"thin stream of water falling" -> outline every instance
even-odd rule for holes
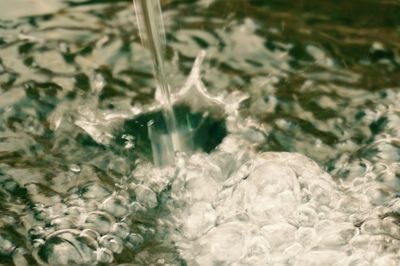
[[[161,6],[159,0],[134,0],[134,4],[135,8],[140,35],[143,45],[148,48],[151,54],[157,86],[161,93],[161,103],[163,107],[163,114],[167,132],[166,136],[162,136],[155,132],[158,125],[151,123],[148,125],[149,135],[152,139],[152,145],[154,161],[156,165],[160,165],[172,163],[174,162],[173,153],[184,150],[181,144],[181,140],[171,100],[171,94],[170,89],[165,72],[164,60],[163,58],[165,42],[165,33],[161,10]],[[153,143],[155,142],[160,142],[160,146]],[[168,146],[168,140],[172,143]],[[162,159],[157,159],[159,157]]]

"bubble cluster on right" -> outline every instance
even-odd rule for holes
[[[190,265],[353,265],[397,265],[400,260],[400,199],[396,188],[381,182],[371,172],[354,179],[335,179],[321,168],[312,160],[301,154],[272,152],[258,153],[249,149],[244,140],[234,135],[229,135],[219,149],[210,155],[198,154],[186,160],[182,160],[175,178],[172,180],[170,194],[164,203],[170,214],[161,224],[169,226],[169,238],[175,243],[182,258]]]

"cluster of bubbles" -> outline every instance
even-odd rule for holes
[[[226,137],[223,143],[210,155],[198,154],[180,162],[177,173],[172,182],[169,200],[165,204],[170,211],[170,237],[175,242],[182,257],[191,265],[397,265],[400,260],[400,206],[399,189],[400,158],[399,147],[400,133],[399,129],[400,115],[398,108],[400,94],[392,88],[377,93],[373,97],[380,98],[380,102],[353,113],[358,137],[364,141],[354,150],[356,136],[345,137],[336,146],[344,152],[329,163],[326,171],[304,155],[294,153],[258,152],[251,147],[257,134],[255,128],[237,131]],[[235,118],[238,124],[243,123],[240,118]]]
[[[10,176],[1,183],[0,191],[2,196],[13,197],[25,204],[31,204],[32,213],[19,221],[24,224],[29,242],[21,245],[20,240],[9,233],[0,235],[0,254],[12,260],[15,265],[27,265],[30,261],[27,248],[31,248],[34,260],[41,265],[85,265],[110,264],[115,261],[115,256],[126,256],[126,254],[138,254],[145,242],[154,239],[155,229],[150,218],[150,213],[155,213],[158,205],[157,196],[154,191],[147,187],[130,181],[128,185],[118,190],[112,191],[107,187],[95,182],[90,182],[78,187],[71,188],[63,197],[57,196],[51,198],[51,202],[45,203],[33,203],[29,201],[35,189],[35,185],[31,185],[26,189],[18,185]],[[80,168],[76,165],[71,167],[71,171],[80,172]],[[5,228],[6,221],[2,221]],[[8,226],[13,221],[9,221]]]
[[[303,155],[292,153],[253,153],[238,145],[241,141],[230,136],[225,141],[220,150],[210,156],[198,155],[183,163],[176,178],[172,183],[170,201],[166,204],[171,210],[171,237],[179,248],[182,256],[190,265],[396,265],[400,259],[400,235],[399,216],[400,200],[397,196],[398,190],[383,183],[369,174],[347,181],[334,179],[314,162]],[[234,146],[241,147],[236,150]]]

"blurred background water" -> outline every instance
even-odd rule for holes
[[[174,243],[197,243],[169,237],[170,229],[160,229],[160,221],[174,213],[169,206],[169,197],[180,196],[172,188],[176,169],[157,170],[146,164],[151,156],[151,148],[139,131],[145,126],[140,117],[157,112],[155,88],[150,57],[146,49],[141,46],[131,1],[81,0],[57,1],[14,0],[0,2],[0,265],[121,265],[125,263],[136,265],[261,265],[239,260],[233,262],[223,256],[213,260],[195,260],[189,251],[195,250]],[[227,102],[232,95],[247,95],[234,111],[238,118],[234,121],[258,152],[297,152],[309,157],[332,176],[329,191],[339,191],[340,195],[361,195],[368,206],[361,210],[357,207],[327,220],[352,222],[350,229],[381,236],[380,240],[367,238],[366,243],[382,256],[386,251],[391,257],[380,263],[398,259],[400,238],[398,197],[400,166],[400,1],[394,0],[318,1],[234,0],[163,0],[162,4],[167,40],[167,70],[172,89],[177,93],[184,83],[200,50],[205,50],[207,54],[202,65],[202,80],[210,95]],[[236,172],[246,160],[234,156],[230,163],[223,160],[237,153],[202,156],[192,169],[215,162],[224,176]],[[275,255],[272,241],[269,258],[286,257],[287,261],[271,261],[267,263],[314,265],[305,260],[290,260],[290,255]],[[350,213],[363,213],[375,221],[370,227],[365,217],[346,221]],[[217,205],[196,205],[196,212],[208,212],[209,208],[217,210]],[[211,124],[222,119],[218,112],[210,108]],[[314,170],[313,166],[303,157],[295,159],[288,155]],[[377,256],[371,256],[365,263],[376,265]],[[315,259],[339,254],[318,255],[310,248]],[[390,226],[382,225],[384,218],[391,218]],[[297,235],[306,235],[298,224]],[[325,243],[325,250],[338,250]],[[220,139],[224,129],[220,129],[216,136]],[[308,197],[316,195],[310,187]],[[347,245],[351,236],[339,245]],[[221,229],[230,233],[229,225]],[[350,206],[352,199],[341,204]],[[194,113],[205,112],[205,106]],[[303,189],[302,202],[307,201]],[[359,250],[369,250],[360,244]],[[212,187],[210,182],[199,184]],[[296,238],[293,242],[305,244]]]

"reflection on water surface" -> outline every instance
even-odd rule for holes
[[[166,63],[173,89],[181,88],[200,50],[206,50],[207,56],[202,66],[202,79],[210,94],[225,102],[226,123],[229,134],[217,151],[181,160],[176,168],[156,169],[147,163],[149,150],[136,145],[134,132],[120,132],[124,124],[145,113],[155,110],[155,87],[148,53],[141,45],[135,26],[131,1],[105,1],[95,0],[43,1],[19,0],[0,2],[0,262],[6,265],[125,265],[268,265],[314,265],[319,262],[329,265],[395,265],[399,258],[399,207],[400,140],[400,73],[400,4],[396,1],[359,0],[355,1],[256,1],[234,0],[162,1],[168,42]],[[195,106],[197,99],[186,99],[186,104]],[[234,104],[241,97],[248,98],[233,108]],[[292,152],[297,152],[312,158],[316,163]],[[209,111],[202,105],[197,105],[201,112]],[[225,248],[235,242],[235,251]]]

